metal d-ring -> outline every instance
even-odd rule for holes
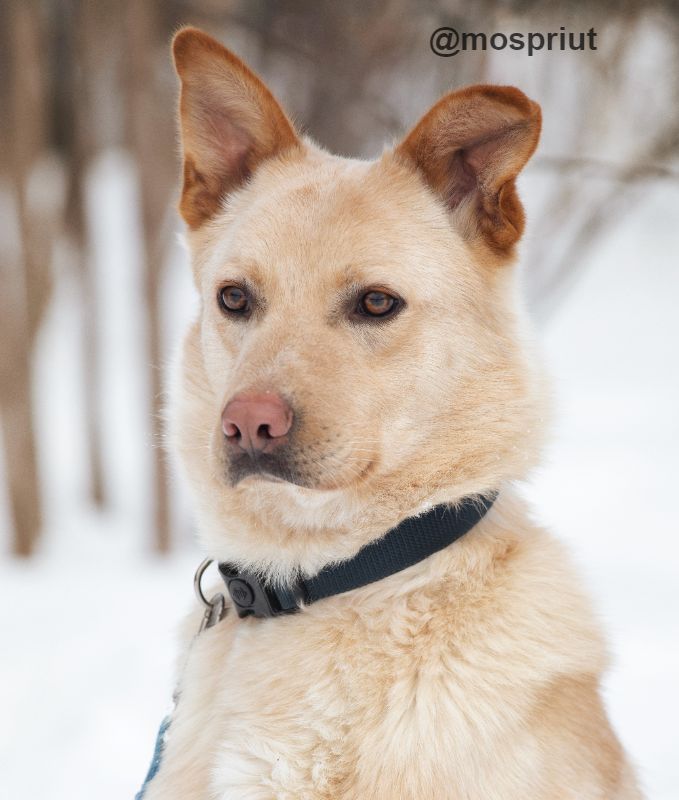
[[[207,569],[213,562],[211,558],[206,558],[201,562],[196,571],[194,577],[194,590],[198,600],[208,609],[212,609],[213,603],[206,598],[202,590],[201,583],[203,575]]]

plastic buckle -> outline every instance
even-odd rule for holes
[[[240,618],[251,616],[258,618],[265,618],[294,613],[300,610],[300,604],[304,599],[303,587],[299,583],[293,587],[283,586],[270,586],[262,583],[258,577],[252,573],[238,570],[230,564],[220,563],[218,567],[220,574],[224,581],[237,613]]]

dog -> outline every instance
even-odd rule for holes
[[[177,697],[159,768],[145,788],[145,800],[627,800],[641,797],[629,762],[608,721],[598,688],[607,660],[601,633],[562,546],[534,524],[514,485],[537,463],[548,415],[548,390],[528,335],[512,268],[525,220],[515,180],[539,143],[541,108],[514,87],[475,85],[443,96],[400,142],[373,162],[336,157],[300,135],[265,85],[233,54],[197,28],[183,28],[173,39],[174,61],[181,85],[179,113],[183,161],[182,212],[201,309],[185,339],[169,432],[193,496],[201,545],[228,582],[227,599],[199,634],[200,613],[188,621]],[[353,569],[359,558],[370,575],[310,603],[310,593],[274,609],[275,587],[310,585],[320,576]],[[431,545],[429,532],[446,537],[465,515],[471,520],[447,546]],[[412,546],[421,554],[401,557]]]

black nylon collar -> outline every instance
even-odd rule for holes
[[[381,538],[365,546],[353,558],[324,568],[312,578],[301,578],[293,585],[269,585],[262,582],[255,574],[237,569],[228,563],[219,563],[219,570],[239,616],[269,617],[298,612],[302,603],[306,605],[331,596],[355,589],[382,579],[413,565],[453,543],[473,528],[485,515],[492,505],[497,495],[469,498],[454,506],[438,505],[421,515],[408,518],[390,530]]]

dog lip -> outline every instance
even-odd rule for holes
[[[246,481],[250,480],[276,484],[287,484],[293,486],[298,486],[308,488],[305,484],[290,480],[281,477],[265,471],[253,471],[243,475],[239,475],[229,481],[234,488]]]
[[[254,472],[241,478],[240,477],[240,482],[249,478],[257,479],[275,483],[292,483],[284,479],[271,473],[264,471],[259,472]]]
[[[265,468],[253,470],[245,474],[230,479],[231,486],[235,488],[240,484],[248,479],[259,480],[272,483],[294,486],[313,491],[324,492],[341,491],[346,490],[362,482],[373,470],[376,464],[376,460],[370,460],[361,471],[359,475],[350,482],[326,483],[314,484],[300,480],[296,480],[291,477],[285,478],[267,471]]]
[[[274,457],[266,453],[242,451],[238,454],[235,454],[235,458],[231,459],[228,463],[225,476],[233,488],[248,478],[253,478],[275,483],[287,483],[300,486],[305,485],[301,480],[296,480],[294,469],[284,461],[280,462]]]

